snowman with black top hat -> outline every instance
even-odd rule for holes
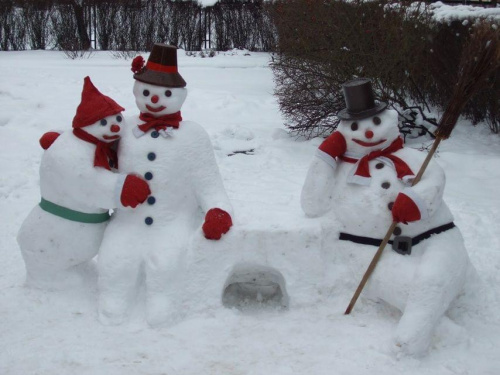
[[[430,346],[435,328],[453,301],[462,292],[468,275],[473,273],[460,231],[454,224],[452,215],[443,200],[445,174],[438,164],[432,160],[418,184],[410,186],[425,158],[425,153],[404,146],[399,133],[397,111],[387,109],[387,104],[375,101],[370,79],[356,79],[342,85],[347,107],[338,113],[340,120],[339,128],[319,146],[306,178],[301,195],[301,206],[308,217],[320,217],[332,211],[341,225],[335,250],[342,260],[351,267],[355,280],[359,281],[367,268],[393,220],[398,223],[390,239],[391,248],[386,249],[365,288],[364,295],[376,299],[381,299],[403,312],[394,337],[395,349],[417,355],[423,354]]]
[[[147,62],[140,56],[136,57],[132,64],[135,82],[133,90],[139,114],[127,119],[130,128],[123,132],[119,152],[120,172],[135,171],[148,181],[151,191],[146,203],[135,210],[121,209],[117,210],[105,234],[99,257],[99,316],[102,323],[119,324],[125,320],[135,298],[141,274],[145,274],[147,320],[150,325],[162,324],[176,313],[178,296],[183,262],[191,236],[201,226],[205,237],[210,240],[219,240],[232,226],[231,212],[232,208],[224,188],[210,140],[205,130],[198,123],[182,120],[181,109],[187,95],[186,82],[178,72],[176,47],[155,43]]]

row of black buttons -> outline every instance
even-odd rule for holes
[[[147,155],[147,159],[153,162],[156,158],[156,154],[153,152],[149,152]],[[156,198],[153,196],[149,196],[146,202],[150,205],[154,205],[156,202]],[[151,172],[146,172],[144,175],[145,179],[149,181],[153,179],[153,173]],[[148,216],[144,220],[146,225],[152,225],[154,221],[153,218]],[[150,134],[153,138],[157,138],[160,134],[156,131],[154,131]]]

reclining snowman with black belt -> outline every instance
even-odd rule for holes
[[[389,242],[393,247],[385,250],[364,291],[364,295],[387,302],[403,312],[394,337],[396,349],[409,354],[419,355],[424,353],[431,344],[434,330],[454,299],[462,292],[468,272],[472,270],[460,231],[453,223],[453,217],[442,198],[445,184],[445,173],[435,162],[431,161],[421,180],[411,188],[411,183],[427,155],[414,149],[404,148],[398,127],[398,115],[396,111],[387,109],[387,103],[375,102],[370,81],[365,78],[347,82],[343,87],[347,108],[339,112],[340,124],[337,130],[321,144],[307,174],[301,197],[301,205],[308,217],[319,217],[332,210],[341,225],[337,251],[341,260],[349,265],[357,282],[361,279],[393,220],[398,223]]]

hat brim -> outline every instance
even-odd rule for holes
[[[179,73],[167,73],[157,72],[149,69],[145,69],[138,73],[134,74],[133,78],[137,80],[142,82],[159,86],[168,87],[186,87],[186,82]]]
[[[374,116],[374,115],[379,113],[383,111],[387,108],[388,104],[384,102],[378,102],[374,107],[364,111],[355,113],[349,112],[347,108],[342,110],[337,113],[337,117],[341,120],[359,120]]]

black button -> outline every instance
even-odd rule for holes
[[[391,212],[394,204],[394,202],[391,202],[388,204],[388,208]]]
[[[145,219],[145,223],[148,225],[152,225],[153,221],[153,218],[149,217],[146,217]]]
[[[403,230],[399,227],[396,227],[393,232],[394,235],[397,236],[401,235],[402,231]]]
[[[159,132],[155,130],[151,132],[151,137],[154,138],[158,138],[159,136]]]
[[[385,189],[390,189],[388,188],[392,185],[388,182],[383,182],[381,185],[382,188]]]
[[[150,152],[149,154],[148,152],[147,158],[151,161],[155,160],[156,158],[156,154],[154,152]]]
[[[378,163],[375,165],[376,169],[382,169],[384,166],[384,164],[382,163]]]
[[[153,178],[153,174],[150,172],[146,172],[144,176],[146,180],[152,180]]]
[[[156,200],[154,196],[149,196],[147,200],[148,204],[152,205],[155,204]]]

